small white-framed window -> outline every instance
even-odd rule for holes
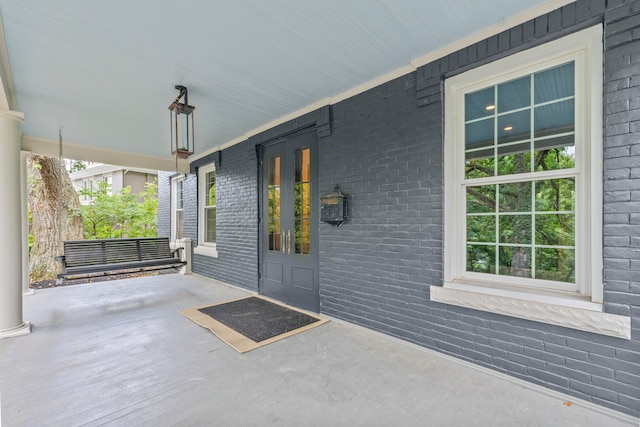
[[[457,75],[445,80],[445,162],[444,287],[431,286],[431,300],[602,333],[617,328],[618,316],[602,313],[603,292],[602,261],[602,26],[596,26]],[[609,334],[625,337],[630,332],[623,328]]]
[[[184,179],[182,175],[178,175],[171,179],[171,241],[175,241],[184,237],[183,231],[184,227]]]
[[[83,202],[87,203],[88,202],[90,201],[90,198],[88,194],[86,193],[90,191],[89,185],[89,181],[87,180],[83,180],[83,186],[82,186],[85,193],[82,197]]]
[[[199,167],[198,172],[198,246],[194,248],[194,252],[200,254],[216,257],[218,256],[216,240],[217,230],[217,218],[216,175],[215,164],[211,164]]]
[[[112,175],[107,175],[103,177],[103,181],[106,183],[107,187],[107,193],[108,195],[112,195],[112,184],[113,180],[112,179]]]

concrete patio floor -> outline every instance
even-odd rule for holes
[[[19,426],[337,426],[617,426],[639,424],[633,418],[479,368],[334,319],[327,324],[241,355],[209,332],[179,314],[178,310],[240,297],[249,294],[240,289],[197,276],[172,274],[40,290],[25,299],[25,318],[34,325],[30,335],[0,341],[0,390],[2,427]]]

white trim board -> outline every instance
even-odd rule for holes
[[[119,151],[85,145],[63,142],[63,157],[70,159],[95,162],[134,168],[153,170],[172,171],[185,173],[189,173],[189,163],[184,160],[177,160],[170,158],[161,158],[145,155]],[[21,144],[21,150],[28,151],[32,154],[52,157],[57,158],[59,154],[59,142],[53,140],[31,137],[22,135]]]

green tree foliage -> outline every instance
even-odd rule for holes
[[[127,187],[112,194],[109,185],[105,182],[100,182],[97,188],[89,190],[81,190],[79,194],[91,197],[91,203],[81,207],[78,214],[82,216],[84,223],[84,233],[85,239],[99,239],[129,237],[153,237],[157,236],[156,218],[158,209],[157,190],[157,183],[147,183],[144,190],[137,195],[131,193],[131,188]]]
[[[71,161],[71,165],[69,171],[69,173],[78,172],[76,171],[84,170],[87,168],[86,164],[82,161],[77,161],[73,160],[75,161]]]

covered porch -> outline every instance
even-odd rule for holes
[[[513,0],[509,2],[477,3],[473,5],[419,2],[350,4],[334,0],[307,2],[294,5],[284,2],[210,2],[198,0],[177,11],[173,2],[164,1],[148,4],[121,1],[105,6],[86,4],[70,6],[67,2],[47,0],[28,4],[13,0],[0,0],[0,139],[4,150],[0,160],[0,221],[7,225],[0,249],[0,258],[15,266],[0,282],[0,339],[29,333],[31,326],[22,313],[22,297],[28,286],[28,235],[26,175],[24,162],[32,154],[188,174],[192,163],[298,117],[339,102],[404,75],[467,44],[481,40],[567,4],[574,0]],[[174,156],[167,108],[182,85],[190,89],[191,103],[198,108],[193,156],[187,160]]]
[[[545,389],[335,319],[322,326],[241,355],[209,332],[177,313],[182,309],[246,296],[248,291],[195,275],[168,274],[156,276],[40,290],[24,301],[25,317],[34,324],[32,335],[0,341],[1,420],[3,426],[82,425],[216,425],[225,426],[292,425],[366,426],[389,425],[505,425],[612,426],[635,425],[631,417]]]

